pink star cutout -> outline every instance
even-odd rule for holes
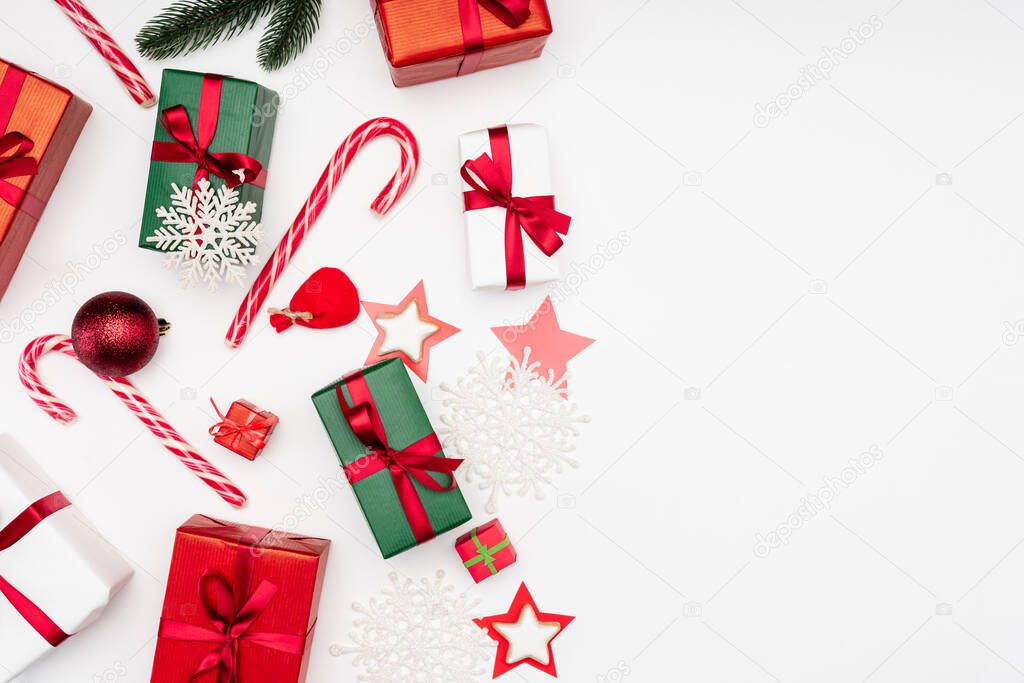
[[[432,347],[459,332],[459,328],[453,326],[429,314],[424,285],[422,279],[406,296],[398,305],[391,305],[362,301],[363,306],[377,330],[378,334],[366,360],[366,365],[390,358],[400,358],[408,368],[422,380],[427,381],[430,353]],[[419,361],[415,361],[402,351],[396,351],[380,354],[380,350],[386,339],[386,331],[378,321],[381,317],[391,317],[399,315],[406,311],[413,302],[418,310],[420,320],[424,323],[436,326],[437,330],[424,338]]]
[[[522,360],[526,346],[531,348],[530,360],[540,363],[539,374],[546,375],[549,369],[553,371],[556,379],[564,375],[567,369],[567,362],[588,347],[595,340],[565,331],[560,328],[550,296],[548,296],[526,324],[519,326],[495,327],[491,329],[506,349],[518,360]]]

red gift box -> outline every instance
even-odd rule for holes
[[[452,77],[539,57],[552,31],[551,20],[545,0],[371,0],[378,29],[395,86],[407,86]]]
[[[196,514],[177,530],[150,683],[218,683],[224,679],[237,683],[300,683],[305,680],[310,641],[316,620],[330,541],[224,522]]]
[[[494,519],[459,537],[455,543],[456,550],[474,580],[478,583],[516,562],[517,554],[499,520]]]
[[[220,418],[219,422],[211,427],[209,431],[215,442],[250,460],[254,460],[266,445],[266,440],[279,422],[279,418],[271,412],[263,410],[246,400],[237,400],[231,404],[226,416],[220,412],[215,403],[214,408]]]

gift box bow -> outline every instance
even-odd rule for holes
[[[473,541],[477,554],[463,563],[466,568],[470,568],[483,562],[491,574],[494,575],[499,573],[495,566],[496,558],[495,556],[510,545],[510,537],[506,534],[503,539],[493,546],[486,546],[478,537],[477,529],[474,528],[471,533],[471,540]]]
[[[0,553],[19,541],[49,516],[69,506],[70,502],[61,492],[57,491],[42,498],[29,506],[0,531]],[[36,605],[0,575],[0,592],[33,629],[54,648],[70,637]]]
[[[266,446],[266,440],[265,436],[266,430],[274,425],[275,421],[269,418],[264,418],[254,413],[250,413],[246,423],[238,423],[222,413],[211,397],[211,403],[220,421],[210,427],[209,434],[215,437],[231,437],[231,448],[236,447],[243,438],[254,448],[260,450]]]
[[[11,132],[0,137],[0,199],[18,209],[26,195],[26,191],[7,181],[11,178],[33,176],[38,172],[38,162],[33,158],[28,156],[35,144],[29,137],[17,132]]]
[[[463,460],[435,456],[442,448],[435,432],[402,449],[395,449],[389,443],[372,395],[361,372],[356,372],[347,377],[334,388],[341,411],[355,435],[369,450],[367,454],[344,466],[344,471],[349,482],[354,484],[385,469],[389,471],[398,497],[413,534],[419,544],[435,536],[428,516],[413,484],[414,480],[430,490],[441,492],[454,490],[457,486],[454,474]],[[438,483],[428,472],[444,473],[452,478],[448,487]],[[342,383],[346,386],[352,399],[352,407],[348,405],[342,391]]]
[[[466,211],[503,206],[506,210],[504,234],[507,289],[519,289],[525,286],[526,270],[522,232],[526,233],[534,243],[549,258],[563,246],[561,235],[567,235],[572,217],[554,210],[554,196],[519,197],[512,194],[512,175],[511,150],[507,126],[488,130],[492,156],[485,153],[475,159],[467,160],[460,169],[462,177],[473,189],[464,193],[464,205]]]

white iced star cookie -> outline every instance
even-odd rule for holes
[[[506,658],[506,664],[513,664],[527,659],[531,659],[543,665],[548,665],[550,661],[550,642],[561,630],[561,625],[556,622],[542,622],[538,620],[537,615],[532,606],[528,604],[523,607],[518,621],[514,623],[503,623],[497,622],[493,624],[494,629],[509,642]]]
[[[420,315],[418,303],[414,298],[399,314],[381,313],[374,320],[384,333],[384,338],[378,351],[380,355],[395,352],[403,353],[414,363],[419,363],[423,355],[424,342],[439,330],[439,326],[423,319]]]

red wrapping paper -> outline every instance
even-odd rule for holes
[[[270,411],[262,410],[247,400],[237,400],[232,403],[224,419],[210,430],[215,442],[251,461],[255,459],[265,447],[267,439],[279,422],[279,418]]]
[[[478,583],[496,574],[516,561],[517,553],[502,525],[498,519],[494,519],[459,537],[454,544],[456,550],[474,581]]]
[[[218,672],[215,668],[195,676],[199,664],[218,647],[215,643],[175,639],[165,636],[169,625],[209,629],[214,628],[200,594],[200,583],[204,576],[214,573],[226,579],[236,591],[235,603],[240,605],[265,581],[276,587],[277,592],[247,631],[254,636],[279,635],[305,639],[305,647],[300,655],[265,647],[254,639],[241,638],[238,645],[234,683],[300,683],[305,680],[310,644],[316,620],[330,542],[324,539],[304,537],[221,521],[196,514],[177,530],[151,679],[152,683],[218,683]]]
[[[394,84],[401,87],[442,79],[539,57],[552,31],[551,20],[545,0],[530,0],[530,15],[519,27],[511,27],[482,5],[479,10],[483,39],[483,51],[476,55],[467,47],[458,0],[370,0]],[[463,65],[469,53],[473,67],[467,70]]]

